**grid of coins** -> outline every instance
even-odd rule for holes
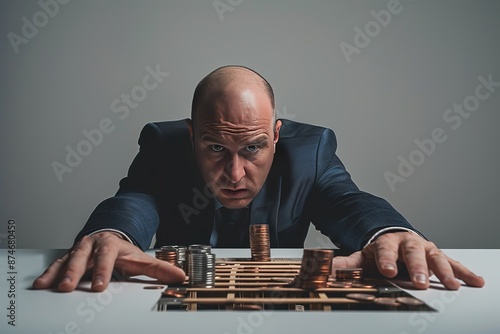
[[[363,281],[337,281],[330,275],[327,286],[316,289],[317,285],[313,284],[316,280],[312,275],[321,264],[322,255],[326,268],[330,262],[330,250],[325,254],[319,249],[316,254],[312,251],[306,251],[305,258],[283,259],[272,258],[270,262],[259,262],[249,261],[249,258],[217,258],[215,283],[211,286],[190,286],[189,278],[181,285],[164,287],[155,284],[144,289],[164,289],[157,304],[157,311],[196,311],[209,310],[220,311],[224,310],[301,311],[373,311],[377,310],[406,311],[436,311],[421,300],[417,299],[381,277],[375,278],[365,275]],[[302,286],[292,285],[301,271]],[[329,270],[324,270],[324,280],[327,276]]]
[[[363,280],[364,275],[363,273],[363,269],[361,268],[344,268],[342,269],[336,269],[336,281],[359,281]]]
[[[327,249],[304,249],[300,270],[292,285],[304,289],[313,290],[319,288],[326,288],[332,268],[332,261],[334,253],[333,250]]]
[[[188,270],[189,284],[192,287],[213,287],[215,283],[215,271],[216,259],[215,254],[211,254],[211,245],[199,245],[197,244],[188,246],[186,257]]]
[[[251,257],[252,261],[270,261],[271,257],[270,252],[270,246],[269,225],[265,224],[254,224],[249,226],[249,231],[250,241]]]

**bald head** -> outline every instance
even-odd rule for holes
[[[200,81],[195,90],[192,103],[191,118],[193,122],[199,112],[207,112],[205,107],[209,101],[215,98],[224,98],[225,94],[227,95],[229,90],[238,90],[242,91],[246,89],[259,89],[266,94],[272,107],[273,113],[275,108],[274,94],[272,88],[265,78],[256,72],[248,68],[241,66],[224,66],[213,71]]]
[[[197,86],[194,94],[191,120],[186,121],[191,138],[195,157],[202,176],[211,191],[223,206],[231,209],[242,208],[248,205],[258,193],[263,185],[271,168],[282,121],[275,119],[273,91],[267,81],[257,73],[245,67],[228,66],[217,69],[205,77]]]

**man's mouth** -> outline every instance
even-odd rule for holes
[[[221,193],[226,197],[231,198],[242,198],[247,197],[249,191],[247,190],[249,189],[240,188],[242,189],[221,189]]]

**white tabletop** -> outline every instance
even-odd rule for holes
[[[7,249],[0,251],[2,265],[1,292],[1,313],[0,333],[75,333],[139,333],[143,332],[174,333],[242,333],[246,334],[261,333],[393,333],[397,334],[430,333],[500,333],[500,313],[498,304],[500,299],[500,271],[497,267],[499,263],[500,250],[445,250],[446,254],[461,262],[486,279],[486,285],[482,288],[463,287],[458,291],[445,291],[437,284],[427,291],[405,290],[435,308],[438,312],[345,311],[322,312],[246,311],[158,312],[153,310],[162,290],[146,290],[142,288],[148,283],[126,282],[112,282],[104,293],[87,293],[88,283],[81,283],[82,290],[69,293],[59,293],[46,290],[31,290],[31,283],[62,250],[15,250],[15,274],[9,274]],[[230,250],[216,250],[212,252],[219,257],[249,257],[249,249]],[[272,257],[302,257],[302,250],[272,249]],[[15,304],[15,327],[9,325],[9,305],[13,300]],[[15,289],[10,286],[9,278],[15,278]]]

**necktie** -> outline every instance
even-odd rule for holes
[[[229,209],[222,207],[217,210],[216,220],[217,236],[217,242],[216,247],[221,248],[237,248],[248,247],[249,243],[248,238],[249,210],[248,208],[238,209]]]

